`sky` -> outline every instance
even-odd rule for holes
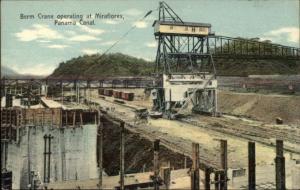
[[[52,73],[59,64],[75,57],[97,53],[103,53],[126,32],[133,26],[137,27],[132,31],[113,48],[109,52],[119,52],[148,60],[154,60],[157,46],[153,33],[152,23],[158,16],[158,7],[159,1],[153,0],[88,0],[84,1],[74,0],[33,1],[7,0],[1,0],[1,64],[23,74],[47,75]],[[208,23],[212,24],[212,30],[217,35],[223,35],[233,37],[242,37],[251,38],[258,37],[263,40],[267,39],[277,43],[290,46],[299,47],[299,0],[293,0],[171,0],[164,1],[185,21]],[[95,25],[82,25],[78,23],[79,19],[57,19],[57,15],[71,15],[74,14],[82,14],[85,20],[95,20]],[[119,14],[124,18],[114,19],[94,19],[94,13],[107,14]],[[54,20],[69,22],[76,21],[76,25],[55,25]],[[38,13],[45,15],[53,15],[54,19],[38,19]],[[27,15],[34,15],[35,19],[20,19],[20,14]],[[139,21],[149,10],[155,10],[145,20]],[[89,14],[93,15],[91,19],[85,18]]]

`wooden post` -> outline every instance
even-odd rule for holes
[[[42,111],[42,126],[44,126],[45,120],[45,111]]]
[[[210,176],[211,172],[209,168],[205,168],[205,182],[204,186],[205,190],[210,190]]]
[[[191,173],[191,189],[194,190],[199,190],[200,188],[200,181],[199,164],[199,144],[197,143],[192,143],[192,161],[193,161]]]
[[[82,111],[80,111],[80,126],[84,125],[83,124]],[[100,124],[100,120],[99,118],[99,122]]]
[[[227,190],[227,140],[220,139],[222,140],[220,140],[221,144],[221,166],[223,170],[223,171],[220,176],[220,189],[223,190]]]
[[[220,188],[220,184],[219,179],[220,181],[219,177],[220,179],[219,172],[215,171],[217,172],[214,172],[214,178],[215,190],[219,190]]]
[[[285,182],[285,158],[283,154],[283,141],[281,140],[276,140],[276,156],[275,160],[276,172],[276,189],[279,190],[284,190],[286,189]]]
[[[8,150],[8,141],[4,141],[3,144],[4,143],[4,147],[2,148],[4,148],[4,168],[6,169],[7,168],[7,164]],[[2,143],[2,147],[3,145]]]
[[[103,126],[101,122],[101,119],[100,110],[98,110],[98,157],[99,163],[98,161],[99,165],[99,182],[98,186],[100,190],[102,189],[102,181],[103,165],[102,166],[103,158]],[[82,115],[80,116],[82,117]],[[82,120],[82,118],[80,119]]]
[[[28,96],[28,108],[32,107],[31,106],[31,97],[32,89],[32,85],[29,86],[31,87],[28,86],[27,94]]]
[[[74,111],[73,114],[73,126],[75,129],[76,119],[76,111]]]
[[[62,80],[60,83],[61,83],[61,104],[63,104],[64,100],[63,102],[64,97],[63,84]]]
[[[248,189],[251,190],[255,190],[256,182],[256,159],[255,146],[255,142],[248,142]]]
[[[161,176],[163,180],[165,187],[166,190],[168,190],[170,185],[171,178],[170,177],[171,171],[170,167],[165,167],[161,168]]]
[[[124,181],[124,158],[125,152],[124,153],[125,146],[124,148],[125,143],[124,134],[124,123],[123,120],[120,124],[121,129],[120,138],[120,190],[125,190]]]
[[[153,161],[154,165],[154,190],[159,190],[159,146],[160,140],[158,139],[157,138],[154,142],[154,163]]]
[[[65,117],[66,123],[66,127],[68,127],[68,112],[69,111],[65,110],[65,115],[66,119]],[[63,113],[63,110],[62,111]]]

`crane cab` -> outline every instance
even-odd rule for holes
[[[162,21],[156,20],[153,24],[152,26],[154,27],[154,34],[157,35],[162,34],[175,35],[194,36],[208,36],[211,32],[211,24],[203,23],[183,22],[166,21]]]

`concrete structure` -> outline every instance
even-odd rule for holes
[[[98,177],[98,173],[96,156],[97,138],[97,120],[94,119],[95,111],[89,110],[63,110],[60,108],[50,108],[28,109],[16,108],[3,108],[1,111],[1,143],[6,146],[1,153],[3,163],[1,164],[7,171],[12,171],[13,177],[13,189],[25,188],[43,183],[65,180],[88,179]]]
[[[33,126],[23,127],[20,132],[20,143],[8,143],[7,160],[7,170],[13,171],[13,189],[24,188],[29,186],[30,172],[34,172],[38,181],[43,184],[44,166],[44,141],[43,136],[46,134],[50,134],[54,137],[51,143],[50,176],[50,182],[69,180],[83,180],[98,177],[96,158],[95,148],[96,146],[96,125],[88,125],[81,128],[70,129],[72,128],[61,129],[49,127]]]

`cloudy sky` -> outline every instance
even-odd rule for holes
[[[49,74],[57,67],[59,63],[84,54],[102,53],[131,27],[135,25],[138,27],[109,52],[120,52],[149,60],[154,60],[156,51],[156,42],[153,35],[152,23],[158,16],[158,12],[154,11],[147,19],[141,22],[136,22],[150,10],[156,10],[158,6],[158,1],[134,0],[100,0],[80,1],[76,0],[52,1],[13,1],[3,0],[1,4],[1,61],[3,65],[23,74],[38,74],[42,75]],[[192,0],[188,1],[178,0],[168,0],[167,2],[184,21],[203,22],[211,23],[213,31],[218,35],[224,35],[234,37],[259,37],[263,39],[269,39],[274,42],[295,47],[299,47],[298,19],[299,11],[298,0],[254,0],[250,1],[234,0]],[[96,19],[94,26],[86,26],[78,24],[69,26],[58,26],[53,23],[57,15],[66,14],[79,14],[86,15],[95,13],[108,14],[122,14],[124,19]],[[54,15],[54,19],[37,19],[39,13],[46,15]],[[34,15],[36,19],[20,19],[20,14],[29,15]],[[62,21],[72,21],[67,18]]]

